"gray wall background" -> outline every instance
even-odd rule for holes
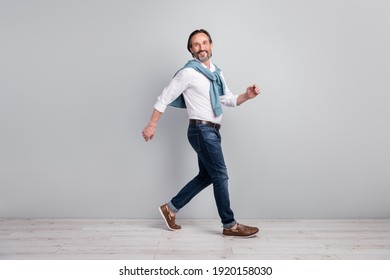
[[[310,0],[292,1],[283,0],[269,1],[184,1],[180,0],[104,1],[14,1],[0,0],[0,217],[7,218],[158,218],[157,207],[169,199],[193,176],[197,166],[196,158],[186,139],[187,116],[184,110],[169,108],[160,121],[157,134],[152,142],[144,143],[140,133],[149,119],[155,100],[175,72],[191,57],[186,48],[187,37],[194,29],[203,28],[209,30],[214,40],[214,62],[222,68],[231,90],[238,94],[254,81],[262,87],[262,95],[238,108],[225,108],[222,132],[225,156],[229,171],[232,206],[238,218],[390,218],[390,107],[390,40],[388,34],[390,26],[390,1],[314,1]],[[196,218],[218,218],[211,187],[193,200],[181,213],[181,217]]]

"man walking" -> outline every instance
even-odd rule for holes
[[[175,214],[203,189],[213,184],[214,195],[218,211],[223,227],[223,235],[230,236],[251,236],[256,234],[260,229],[236,223],[230,204],[228,185],[228,175],[222,151],[220,131],[222,116],[222,104],[231,107],[238,106],[250,99],[254,98],[261,92],[257,85],[252,85],[247,88],[245,93],[238,95],[232,94],[226,84],[220,69],[210,61],[213,44],[210,34],[204,28],[191,33],[188,39],[187,47],[193,58],[183,68],[179,70],[169,84],[158,98],[149,122],[142,132],[145,141],[151,140],[155,134],[157,123],[169,104],[176,107],[187,108],[189,119],[189,125],[187,133],[189,142],[197,154],[199,169],[199,173],[180,190],[178,194],[167,203],[160,206],[159,210],[169,230],[177,230],[182,227],[175,222]]]

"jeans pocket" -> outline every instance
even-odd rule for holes
[[[206,142],[214,143],[218,143],[221,141],[221,137],[219,132],[215,128],[209,127],[204,127],[201,131],[203,138]]]

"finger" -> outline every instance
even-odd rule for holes
[[[252,88],[253,91],[257,94],[259,91],[259,87],[255,84],[253,84],[251,88]]]

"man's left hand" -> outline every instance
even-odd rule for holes
[[[249,86],[246,91],[246,92],[248,99],[250,99],[254,98],[260,94],[260,92],[261,92],[259,87],[255,84],[250,86]]]

